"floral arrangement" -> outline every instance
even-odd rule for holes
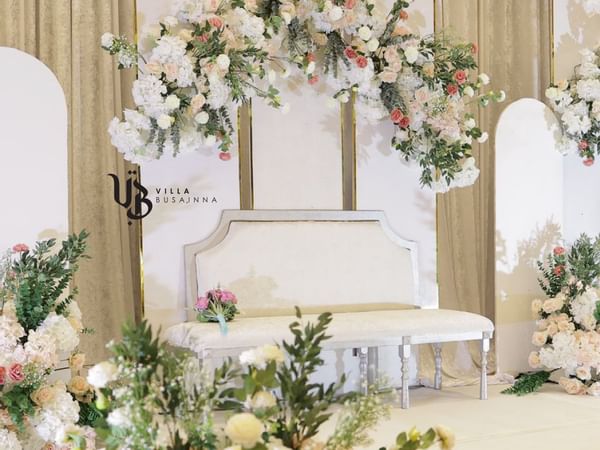
[[[590,394],[596,396],[600,396],[600,298],[598,288],[600,272],[600,239],[592,240],[583,234],[570,248],[555,247],[550,255],[538,263],[541,276],[538,283],[549,298],[545,300],[536,299],[532,303],[532,310],[537,319],[537,331],[533,334],[532,341],[538,349],[530,354],[529,363],[535,369],[546,369],[533,374],[522,376],[509,392],[520,394],[536,391],[550,376],[553,371],[561,370],[565,373],[558,383],[570,394]]]
[[[563,80],[550,86],[546,91],[546,97],[550,100],[552,108],[560,117],[560,121],[563,131],[563,135],[559,144],[559,151],[564,154],[577,153],[583,160],[583,164],[590,167],[599,153],[600,131],[600,47],[593,51],[586,49],[580,52],[582,57],[581,62],[575,69],[573,78],[569,80]]]
[[[7,450],[59,448],[63,449],[94,448],[95,434],[87,421],[94,394],[93,389],[80,374],[86,357],[77,351],[79,336],[84,330],[81,313],[74,297],[76,290],[67,295],[63,295],[78,267],[78,261],[85,256],[87,233],[67,237],[58,252],[52,252],[55,243],[54,239],[38,242],[32,251],[26,244],[17,244],[1,259],[0,267],[0,448]],[[49,377],[56,368],[60,358],[68,355],[73,376],[68,384],[50,381]]]
[[[241,368],[234,368],[231,361],[227,361],[210,376],[200,368],[198,360],[188,354],[176,354],[154,337],[148,324],[125,328],[123,341],[112,346],[113,358],[90,369],[88,380],[97,388],[98,406],[104,415],[96,424],[98,434],[105,442],[108,449],[124,449],[133,448],[183,450],[200,448],[237,450],[246,449],[262,450],[321,449],[341,450],[370,444],[368,432],[380,418],[387,416],[389,406],[381,400],[380,386],[375,386],[365,395],[339,393],[345,378],[328,385],[311,382],[312,376],[323,363],[320,355],[322,342],[327,339],[326,330],[331,320],[331,314],[322,314],[316,322],[303,325],[298,321],[289,325],[295,339],[280,345],[266,345],[240,354]],[[452,449],[455,439],[449,429],[439,426],[422,433],[413,429],[398,436],[394,449],[410,450],[430,448],[438,442],[443,449]],[[326,441],[316,437],[321,425],[331,417],[331,406],[336,403],[343,404],[333,433]],[[227,414],[221,421],[215,418],[216,409],[226,410]]]
[[[205,296],[198,297],[195,305],[195,309],[198,313],[197,320],[201,322],[219,322],[222,334],[227,334],[227,322],[232,320],[239,312],[237,308],[237,298],[232,292],[218,288],[206,292]]]
[[[357,112],[371,120],[390,119],[396,131],[391,144],[408,160],[416,161],[422,169],[421,183],[438,191],[473,184],[479,173],[471,154],[473,139],[483,143],[487,138],[467,109],[471,100],[485,106],[491,101],[504,101],[504,91],[477,94],[490,80],[486,74],[476,75],[475,44],[453,43],[443,36],[420,37],[406,26],[408,0],[396,0],[389,14],[379,11],[372,0],[179,0],[172,15],[163,18],[155,35],[151,35],[152,47],[147,54],[139,55],[136,46],[108,32],[101,37],[102,47],[118,58],[120,69],[139,65],[140,74],[132,89],[136,109],[124,111],[124,121],[114,118],[109,127],[112,142],[127,159],[137,162],[161,158],[165,153],[176,155],[194,151],[204,146],[219,146],[221,160],[229,160],[233,129],[229,107],[247,102],[254,97],[264,98],[272,107],[287,109],[276,86],[278,78],[287,78],[295,68],[312,87],[324,81],[333,88],[332,99],[344,103],[355,97]]]

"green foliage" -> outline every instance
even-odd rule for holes
[[[275,436],[281,439],[285,445],[293,449],[300,448],[303,442],[316,435],[320,427],[331,415],[329,409],[334,403],[345,381],[345,374],[341,377],[339,381],[326,387],[322,384],[314,383],[311,378],[319,367],[323,365],[323,361],[320,356],[322,342],[330,338],[325,332],[332,319],[332,315],[328,312],[319,316],[316,324],[308,323],[302,328],[300,322],[296,321],[289,326],[294,338],[293,343],[283,342],[283,347],[288,354],[289,360],[276,374],[280,385],[282,401],[285,408],[280,411],[276,420],[277,426]],[[300,310],[296,308],[297,319],[301,318]]]
[[[80,408],[78,425],[83,426],[88,426],[93,427],[95,423],[103,417],[102,412],[98,409],[94,403],[88,403],[79,401],[79,408]]]
[[[426,432],[422,434],[414,428],[407,432],[403,432],[398,435],[396,439],[396,445],[395,449],[400,450],[417,450],[430,448],[436,441],[438,435],[435,429],[431,428]]]
[[[543,261],[536,262],[541,275],[538,281],[541,288],[551,299],[564,290],[569,297],[574,297],[582,293],[590,286],[595,286],[600,275],[600,237],[593,240],[583,233],[569,249],[565,249],[565,253],[557,252],[550,253]],[[575,279],[575,282],[568,282]]]
[[[339,32],[333,31],[327,35],[327,42],[324,51],[324,69],[325,73],[333,72],[333,74],[337,79],[338,75],[339,63],[342,62],[348,69],[350,66],[350,62],[345,55],[344,52],[346,45]]]
[[[522,396],[538,391],[549,379],[553,371],[538,371],[540,372],[526,373],[519,374],[515,382],[511,387],[500,392],[504,394]]]
[[[35,411],[35,405],[29,396],[37,389],[37,385],[24,383],[14,386],[9,392],[2,392],[0,399],[0,405],[7,410],[13,422],[22,431],[24,432],[25,418],[33,415]]]
[[[58,252],[51,253],[57,241],[53,239],[38,242],[32,251],[23,252],[10,268],[15,276],[6,280],[6,288],[10,295],[14,296],[17,317],[20,323],[26,331],[37,328],[50,312],[56,310],[57,314],[62,314],[77,292],[75,288],[65,299],[60,300],[78,268],[78,264],[81,258],[85,258],[86,242],[88,235],[87,231],[82,231],[79,235],[75,234],[69,236],[67,240],[63,242]]]
[[[299,58],[303,58],[306,54],[312,51],[314,47],[314,43],[306,24],[306,22],[302,22],[296,17],[294,17],[288,26],[288,31],[287,44],[289,53],[289,57],[291,60],[295,60]]]

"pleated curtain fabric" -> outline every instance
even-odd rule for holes
[[[130,93],[135,71],[118,71],[114,59],[101,49],[99,44],[102,33],[108,31],[133,38],[135,31],[135,0],[0,0],[0,45],[17,48],[38,58],[55,73],[65,93],[69,115],[69,200],[70,232],[77,232],[84,229],[90,231],[89,252],[91,259],[83,262],[74,282],[79,290],[78,299],[84,315],[84,323],[95,331],[82,339],[82,348],[87,354],[89,363],[101,360],[106,356],[105,343],[119,337],[122,323],[141,319],[140,244],[140,231],[137,224],[128,225],[127,220],[113,200],[112,185],[107,173],[114,173],[125,179],[128,171],[136,169],[124,161],[111,145],[107,131],[109,121],[131,103]]]
[[[437,207],[438,239],[438,279],[440,294],[440,307],[480,313],[496,321],[495,264],[495,129],[501,111],[511,102],[523,97],[532,97],[544,101],[543,93],[550,80],[551,72],[552,24],[552,0],[436,0],[436,31],[461,39],[478,43],[479,49],[477,56],[480,71],[489,74],[492,80],[490,89],[505,89],[507,96],[505,103],[473,109],[483,129],[488,131],[490,136],[487,143],[475,147],[475,157],[481,171],[479,179],[474,186],[455,190],[438,196]],[[479,347],[473,343],[469,345],[445,345],[443,352],[444,381],[447,385],[460,384],[476,380],[479,360]],[[421,376],[426,383],[433,379],[433,357],[431,349],[424,349],[421,356]],[[493,350],[491,354],[490,373],[496,370]]]

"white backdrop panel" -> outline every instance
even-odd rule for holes
[[[525,98],[512,103],[504,110],[499,120],[496,135],[496,315],[498,362],[500,371],[522,371],[528,368],[527,358],[531,349],[529,342],[534,323],[531,316],[530,307],[532,299],[544,296],[537,283],[536,261],[555,244],[561,233],[563,220],[562,157],[555,149],[559,131],[555,116],[544,104],[535,99]]]
[[[67,108],[63,91],[54,74],[41,61],[16,49],[0,47],[0,59],[3,70],[0,71],[0,102],[4,107],[0,109],[0,185],[4,193],[2,206],[3,212],[0,228],[0,250],[10,246],[17,242],[33,243],[37,239],[53,238],[64,239],[68,230],[68,170],[67,135]]]

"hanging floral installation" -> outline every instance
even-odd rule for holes
[[[332,87],[332,98],[343,104],[355,97],[357,112],[371,121],[390,120],[395,128],[392,145],[407,160],[416,162],[422,169],[421,184],[442,191],[474,183],[479,173],[472,155],[472,140],[483,142],[488,138],[467,108],[471,102],[486,106],[491,101],[503,101],[504,91],[479,93],[490,80],[486,74],[476,74],[476,44],[455,43],[440,35],[421,37],[411,31],[406,24],[409,1],[397,0],[387,16],[382,18],[372,0],[181,0],[176,2],[173,15],[163,18],[151,49],[142,56],[134,44],[108,33],[102,36],[102,47],[118,58],[119,68],[139,67],[140,74],[132,89],[136,109],[124,111],[124,120],[114,118],[109,127],[112,143],[131,161],[140,162],[161,158],[165,154],[177,155],[195,151],[203,147],[219,146],[221,160],[229,160],[234,130],[230,109],[259,96],[276,108],[289,109],[276,86],[278,79],[285,79],[295,70],[305,77],[308,89],[322,82]]]
[[[564,154],[578,154],[583,160],[584,165],[591,166],[599,153],[600,131],[600,47],[593,51],[586,49],[581,51],[581,63],[575,67],[573,79],[567,80],[562,80],[546,89],[546,97],[550,100],[552,108],[559,116],[563,133],[558,150]]]

